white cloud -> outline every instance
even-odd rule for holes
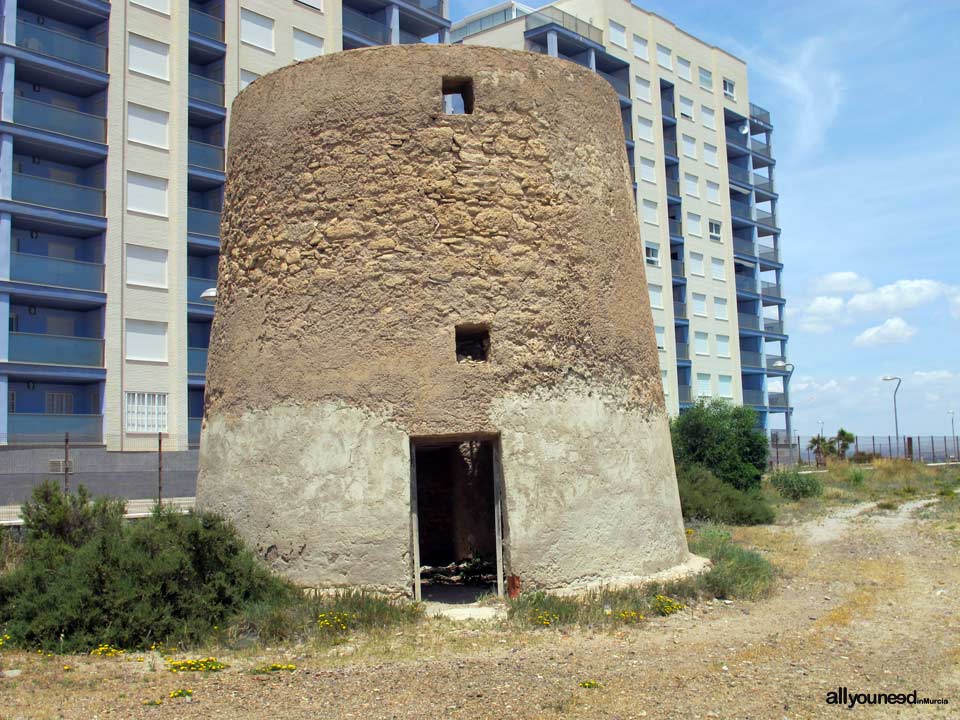
[[[873,288],[872,283],[867,279],[862,277],[855,272],[849,271],[840,271],[827,274],[819,278],[816,282],[816,290],[821,292],[838,294],[859,293],[867,292]]]
[[[911,374],[913,378],[918,384],[936,383],[940,383],[949,381],[959,377],[956,373],[948,370],[934,370],[932,371],[916,371]]]
[[[844,301],[841,297],[819,296],[813,299],[800,319],[800,326],[802,330],[817,334],[823,334],[832,329],[838,320],[842,317],[844,308]]]
[[[958,289],[938,281],[925,279],[904,279],[877,288],[871,291],[855,294],[846,305],[851,312],[864,313],[890,314],[923,305],[953,295]]]
[[[911,338],[917,333],[917,329],[911,326],[899,317],[892,317],[880,325],[868,328],[856,337],[852,343],[856,346],[867,347],[890,344],[896,344],[905,342]]]

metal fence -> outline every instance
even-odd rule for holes
[[[842,458],[850,461],[867,463],[877,458],[897,458],[927,463],[960,461],[960,439],[956,436],[907,435],[903,436],[856,436],[845,449],[836,438],[828,450],[825,443],[821,454],[810,442],[817,437],[796,435],[790,443],[784,435],[773,435],[770,445],[770,463],[774,466],[804,464],[813,465],[822,464],[825,458]]]

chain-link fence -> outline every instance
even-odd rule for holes
[[[854,462],[866,463],[879,458],[898,458],[927,463],[960,461],[960,439],[956,436],[907,435],[903,436],[854,436],[846,442],[843,438],[795,435],[789,442],[784,434],[772,436],[770,447],[770,463],[774,466],[803,464],[812,465],[823,464],[827,458],[841,458]]]

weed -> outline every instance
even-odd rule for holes
[[[804,498],[821,496],[823,492],[823,485],[817,476],[809,473],[803,474],[794,469],[782,469],[774,472],[770,475],[770,482],[783,497],[793,500]]]
[[[193,694],[192,689],[185,689],[181,688],[170,692],[168,696],[172,699],[177,698],[192,698]]]
[[[230,666],[220,661],[213,657],[208,657],[197,659],[177,660],[167,659],[167,668],[171,673],[192,672],[220,672]]]
[[[667,616],[683,610],[686,606],[682,603],[662,594],[656,594],[653,599],[653,608],[656,613],[662,616]]]
[[[764,596],[772,589],[775,577],[772,565],[757,551],[744,548],[734,543],[729,532],[721,527],[712,525],[702,528],[690,545],[691,552],[711,558],[713,565],[708,572],[695,578],[695,584],[701,592],[720,598],[741,598],[754,600]]]
[[[584,680],[578,683],[579,687],[589,689],[599,689],[603,687],[602,683],[598,681],[591,679],[587,679],[589,680]]]
[[[268,674],[279,672],[292,672],[296,670],[296,666],[292,664],[287,664],[273,663],[268,665],[263,665],[256,667],[251,670],[251,674],[259,675]]]

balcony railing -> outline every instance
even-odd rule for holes
[[[104,190],[15,172],[13,173],[12,196],[14,200],[42,206],[99,216],[104,216]]]
[[[684,342],[675,342],[677,360],[690,360],[689,344]]]
[[[673,305],[675,318],[680,319],[687,318],[687,308],[686,303],[674,301]]]
[[[221,217],[221,213],[194,207],[188,207],[188,232],[192,234],[206,235],[215,237],[219,237],[219,229]]]
[[[669,222],[669,233],[671,236],[682,237],[682,225],[680,220],[670,219]]]
[[[442,2],[439,0],[407,0],[412,4],[426,11],[442,17]]]
[[[764,318],[764,331],[768,333],[784,334],[784,325],[783,321],[770,318]]]
[[[202,425],[202,417],[188,417],[188,445],[195,447],[199,445]]]
[[[743,350],[740,351],[741,360],[741,365],[746,367],[759,368],[764,368],[763,354],[759,352]]]
[[[766,355],[766,368],[769,370],[784,371],[787,364],[786,358],[782,356],[770,355]],[[779,362],[780,366],[777,365]]]
[[[752,180],[752,185],[758,190],[769,193],[775,193],[773,180],[769,177],[754,173]]]
[[[749,292],[756,293],[757,291],[757,283],[755,278],[751,276],[735,274],[735,280],[737,289]]]
[[[739,182],[743,184],[750,185],[751,183],[751,174],[749,170],[732,164],[728,166],[728,173],[731,180]]]
[[[685,266],[683,260],[671,260],[671,269],[673,277],[685,277]]]
[[[668,195],[676,197],[680,197],[680,186],[678,181],[669,177],[666,180],[666,190]]]
[[[786,393],[778,392],[768,392],[768,405],[772,407],[788,407],[789,405],[787,395]]]
[[[555,24],[565,29],[587,38],[595,43],[603,44],[603,31],[599,28],[577,18],[554,7],[545,7],[525,16],[525,27],[527,31],[551,24]]]
[[[779,251],[776,247],[772,247],[763,245],[758,245],[757,248],[759,257],[763,260],[780,263],[780,256]]]
[[[346,6],[342,6],[343,30],[363,37],[379,45],[390,44],[390,29],[385,25],[364,14]]]
[[[741,148],[748,148],[749,138],[748,134],[740,133],[739,126],[733,127],[727,126],[725,129],[726,141]]]
[[[742,329],[755,330],[759,331],[761,328],[761,318],[755,315],[744,313],[738,313],[738,326]]]
[[[27,50],[82,66],[105,72],[107,68],[107,47],[31,23],[17,20],[16,46]]]
[[[754,138],[751,138],[750,143],[750,148],[755,153],[768,158],[772,158],[772,150],[770,145]]]
[[[224,84],[209,78],[191,73],[188,78],[188,92],[189,98],[198,100],[219,106],[224,106]]]
[[[15,95],[13,105],[13,115],[14,123],[100,143],[106,142],[106,118],[85,113],[32,100]]]
[[[760,406],[764,405],[764,392],[761,390],[743,388],[743,404]]]
[[[771,124],[770,113],[765,109],[757,105],[750,103],[749,107],[750,117],[769,125]]]
[[[730,203],[732,216],[736,218],[739,218],[747,220],[752,220],[753,217],[751,212],[751,208],[749,204],[744,202],[731,199]]]
[[[678,385],[678,399],[680,403],[692,403],[692,387],[689,385]]]
[[[205,290],[216,287],[217,283],[217,278],[206,278],[188,277],[188,296],[187,298],[189,302],[205,303],[212,304],[214,300],[199,297]]]
[[[674,157],[678,157],[678,146],[676,140],[664,139],[664,149],[665,155],[669,155]]]
[[[782,298],[782,291],[780,286],[777,282],[761,281],[761,294],[767,296]]]
[[[755,209],[755,218],[756,222],[764,224],[771,227],[776,227],[776,217],[774,213],[756,208]]]
[[[597,71],[598,74],[608,81],[621,96],[628,97],[630,96],[629,80],[625,78],[621,78],[602,71]]]
[[[76,261],[46,256],[14,252],[10,256],[10,276],[11,280],[49,286],[97,291],[103,291],[103,274],[104,268],[103,264]]]
[[[197,141],[190,140],[188,144],[188,163],[191,165],[219,171],[222,171],[224,167],[224,148]]]
[[[224,21],[221,19],[191,8],[189,18],[189,30],[194,33],[222,42],[224,38]]]
[[[8,417],[8,442],[12,444],[21,443],[63,443],[65,433],[69,433],[71,443],[102,443],[102,415],[74,414],[10,413]]]
[[[188,374],[204,375],[206,371],[208,352],[208,348],[200,348],[188,347]]]
[[[734,248],[735,252],[737,252],[751,256],[756,256],[756,250],[753,242],[739,238],[735,236],[733,240]]]
[[[9,357],[13,361],[72,366],[103,367],[103,339],[31,333],[10,332]]]
[[[675,109],[675,105],[673,101],[665,99],[661,100],[662,111],[662,115],[669,118],[676,119]]]
[[[423,42],[421,37],[401,29],[399,31],[399,39],[401,44],[418,44]]]

